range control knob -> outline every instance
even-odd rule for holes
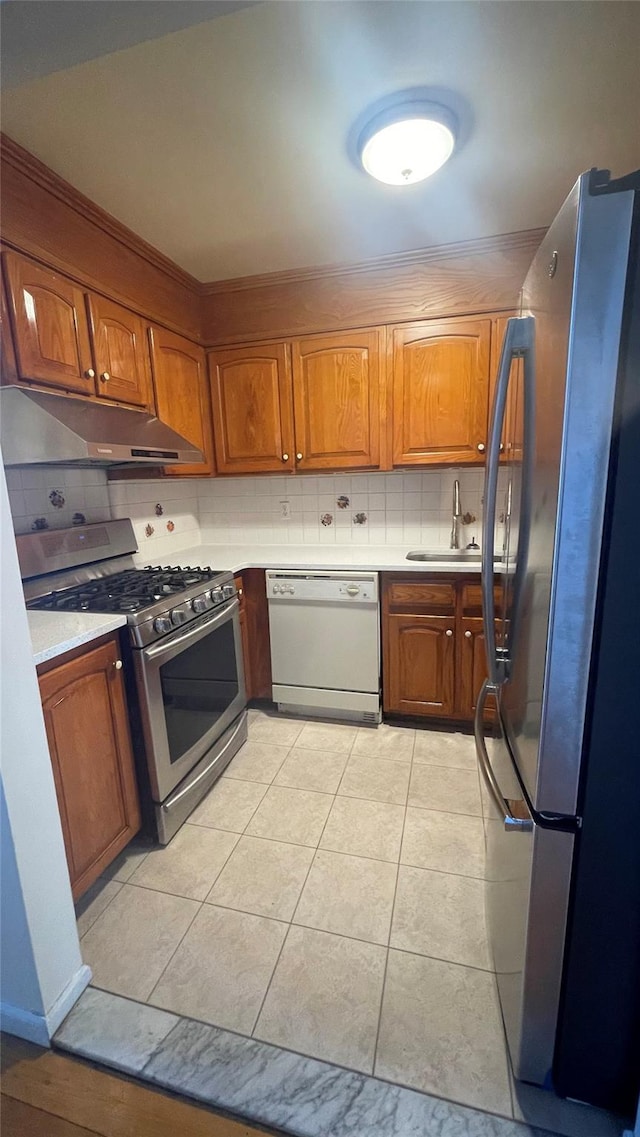
[[[164,634],[172,630],[172,623],[168,614],[166,615],[158,616],[154,621],[154,629],[159,633]]]
[[[176,608],[171,611],[171,621],[174,626],[178,626],[182,624],[186,621],[187,617],[187,613],[183,610],[179,608]]]
[[[222,602],[224,598],[222,590],[220,587],[215,587],[217,588],[212,589],[210,595],[211,595],[211,599],[214,604],[218,604]]]
[[[193,612],[198,614],[202,613],[206,611],[208,606],[207,600],[205,595],[195,597],[191,603],[191,605]]]
[[[225,599],[233,598],[236,594],[236,590],[234,584],[225,584],[223,587],[223,594]]]

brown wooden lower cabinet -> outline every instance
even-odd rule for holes
[[[383,708],[386,713],[464,721],[473,721],[478,693],[487,673],[480,589],[477,579],[411,574],[382,574]],[[488,707],[485,720],[492,721],[494,711]]]
[[[235,583],[239,591],[240,609],[240,623],[242,639],[246,690],[248,699],[272,699],[272,684],[268,608],[266,592],[265,570],[256,568],[249,568],[235,575]]]
[[[74,900],[78,899],[140,829],[140,813],[125,694],[118,640],[114,637],[61,663],[54,662],[39,674],[40,690]]]
[[[393,713],[442,717],[449,717],[454,713],[455,672],[453,620],[446,616],[390,614],[386,621],[385,680],[385,710]]]

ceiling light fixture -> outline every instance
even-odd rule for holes
[[[365,171],[378,180],[390,185],[408,185],[422,181],[437,171],[451,156],[456,142],[457,124],[455,117],[448,109],[435,103],[411,101],[396,105],[374,116],[361,131],[358,141],[358,152]]]

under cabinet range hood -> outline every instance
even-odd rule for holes
[[[41,464],[110,465],[148,464],[159,465],[200,463],[204,460],[201,451],[156,417],[146,412],[96,402],[86,398],[42,392],[15,386],[0,388],[0,439],[4,464],[8,466]]]

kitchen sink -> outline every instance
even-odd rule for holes
[[[412,551],[406,554],[406,559],[412,561],[445,562],[463,561],[468,562],[481,562],[481,553],[468,550],[459,550],[453,549],[446,551],[438,551],[420,550]]]

